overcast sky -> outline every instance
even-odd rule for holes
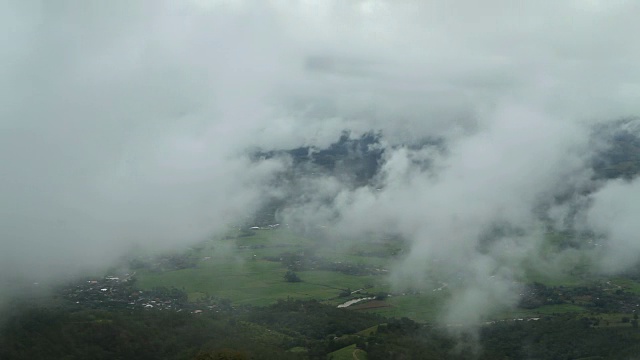
[[[282,213],[294,220],[323,219],[324,214],[340,214],[334,226],[349,238],[372,229],[397,231],[412,241],[412,254],[395,272],[417,280],[436,261],[449,258],[450,272],[468,271],[478,275],[477,287],[461,288],[457,308],[465,308],[475,298],[480,308],[489,310],[493,301],[512,301],[510,280],[527,258],[536,256],[541,236],[532,209],[554,195],[557,189],[583,185],[592,176],[584,165],[589,153],[590,124],[640,114],[640,43],[633,40],[640,32],[640,1],[595,1],[329,1],[204,0],[184,1],[13,1],[0,3],[0,26],[5,40],[0,51],[0,271],[5,278],[38,279],[112,261],[136,244],[162,248],[189,244],[225,230],[225,226],[249,215],[274,191],[272,178],[289,165],[284,159],[250,163],[246,154],[252,149],[286,149],[304,145],[326,146],[347,129],[355,135],[371,130],[383,132],[388,147],[380,179],[385,191],[362,188],[354,191],[330,178],[308,180],[316,192],[333,198],[327,208],[311,203]],[[615,244],[601,263],[619,269],[632,263],[640,248],[632,236],[640,231],[633,223],[640,186],[637,182],[605,185],[592,199],[594,206],[585,217]],[[526,229],[526,237],[501,241],[490,252],[477,252],[478,235],[496,220]],[[446,138],[450,151],[443,156],[393,146],[435,136]],[[433,158],[438,170],[430,173],[413,166],[415,157]],[[553,209],[559,219],[566,209]],[[498,280],[487,284],[488,278],[497,274]]]

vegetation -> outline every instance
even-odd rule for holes
[[[627,358],[639,353],[638,305],[640,301],[640,278],[635,272],[612,278],[577,278],[562,282],[548,282],[539,277],[523,283],[521,300],[516,309],[506,309],[477,325],[436,325],[441,309],[451,296],[447,286],[423,292],[413,289],[394,291],[387,285],[386,269],[392,258],[403,253],[403,243],[393,238],[374,240],[365,246],[315,248],[313,242],[283,229],[241,229],[223,239],[200,244],[181,253],[130,258],[126,267],[130,273],[118,274],[112,269],[108,276],[79,279],[56,289],[52,297],[33,305],[18,303],[6,309],[0,320],[0,359],[159,359],[444,359],[592,358],[609,359]],[[555,246],[563,240],[553,237]],[[387,250],[389,257],[380,256]]]
[[[285,281],[290,282],[300,282],[302,281],[298,275],[294,272],[290,270],[289,270],[285,273],[284,277]]]
[[[344,358],[374,359],[488,359],[529,358],[544,359],[598,357],[605,359],[629,358],[640,353],[640,331],[630,323],[634,320],[620,318],[615,326],[607,326],[603,317],[577,314],[560,314],[527,321],[504,321],[481,327],[477,337],[467,336],[473,329],[459,329],[462,336],[455,336],[442,328],[422,325],[406,318],[386,320],[375,315],[340,309],[314,301],[288,300],[265,307],[255,307],[208,313],[113,309],[108,311],[64,306],[52,308],[18,307],[8,314],[0,330],[0,359],[107,359],[124,358],[147,359],[336,359]]]
[[[175,256],[162,255],[162,261],[152,258],[135,258],[128,260],[136,264],[137,285],[144,291],[159,287],[184,289],[191,301],[209,296],[228,299],[237,305],[267,305],[275,303],[279,298],[314,299],[335,303],[346,300],[337,298],[345,289],[362,290],[361,294],[375,294],[389,291],[385,275],[389,260],[361,252],[362,248],[357,245],[350,249],[340,247],[314,248],[314,242],[284,229],[251,230],[251,234],[241,230],[222,239],[208,242],[181,255],[190,259],[195,266],[183,268],[167,265],[165,259],[179,259]],[[378,245],[368,247],[376,251],[386,251],[388,241],[381,241]],[[160,263],[164,264],[165,271],[157,271]],[[179,260],[180,264],[189,262]]]

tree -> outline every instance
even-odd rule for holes
[[[195,358],[195,360],[245,360],[250,358],[246,354],[235,350],[229,349],[223,349],[218,351],[210,352],[200,352]]]
[[[380,292],[376,294],[375,299],[380,301],[385,300],[388,296],[389,295],[385,292]]]
[[[284,277],[285,281],[290,282],[300,282],[302,281],[296,273],[290,270],[289,270],[285,273]]]

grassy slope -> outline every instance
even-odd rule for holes
[[[421,295],[407,295],[403,296],[395,296],[387,298],[385,301],[392,306],[388,307],[365,310],[374,312],[387,317],[394,317],[396,318],[407,317],[416,321],[435,321],[438,319],[441,307],[444,303],[446,297],[442,295],[427,296]]]
[[[356,348],[355,344],[352,345],[348,346],[331,353],[327,357],[327,359],[336,360],[356,360],[354,359],[362,360],[367,360],[367,355],[365,351]]]

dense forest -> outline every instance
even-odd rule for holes
[[[136,309],[92,309],[63,303],[50,307],[17,305],[5,313],[0,334],[0,358],[5,359],[322,359],[331,358],[331,353],[352,344],[365,351],[368,359],[616,359],[627,358],[640,354],[640,331],[637,326],[637,319],[622,319],[614,326],[604,326],[598,315],[556,314],[533,320],[495,322],[478,328],[435,326],[417,323],[408,319],[387,319],[375,315],[337,308],[314,301],[283,300],[266,307],[244,307],[206,313]]]

